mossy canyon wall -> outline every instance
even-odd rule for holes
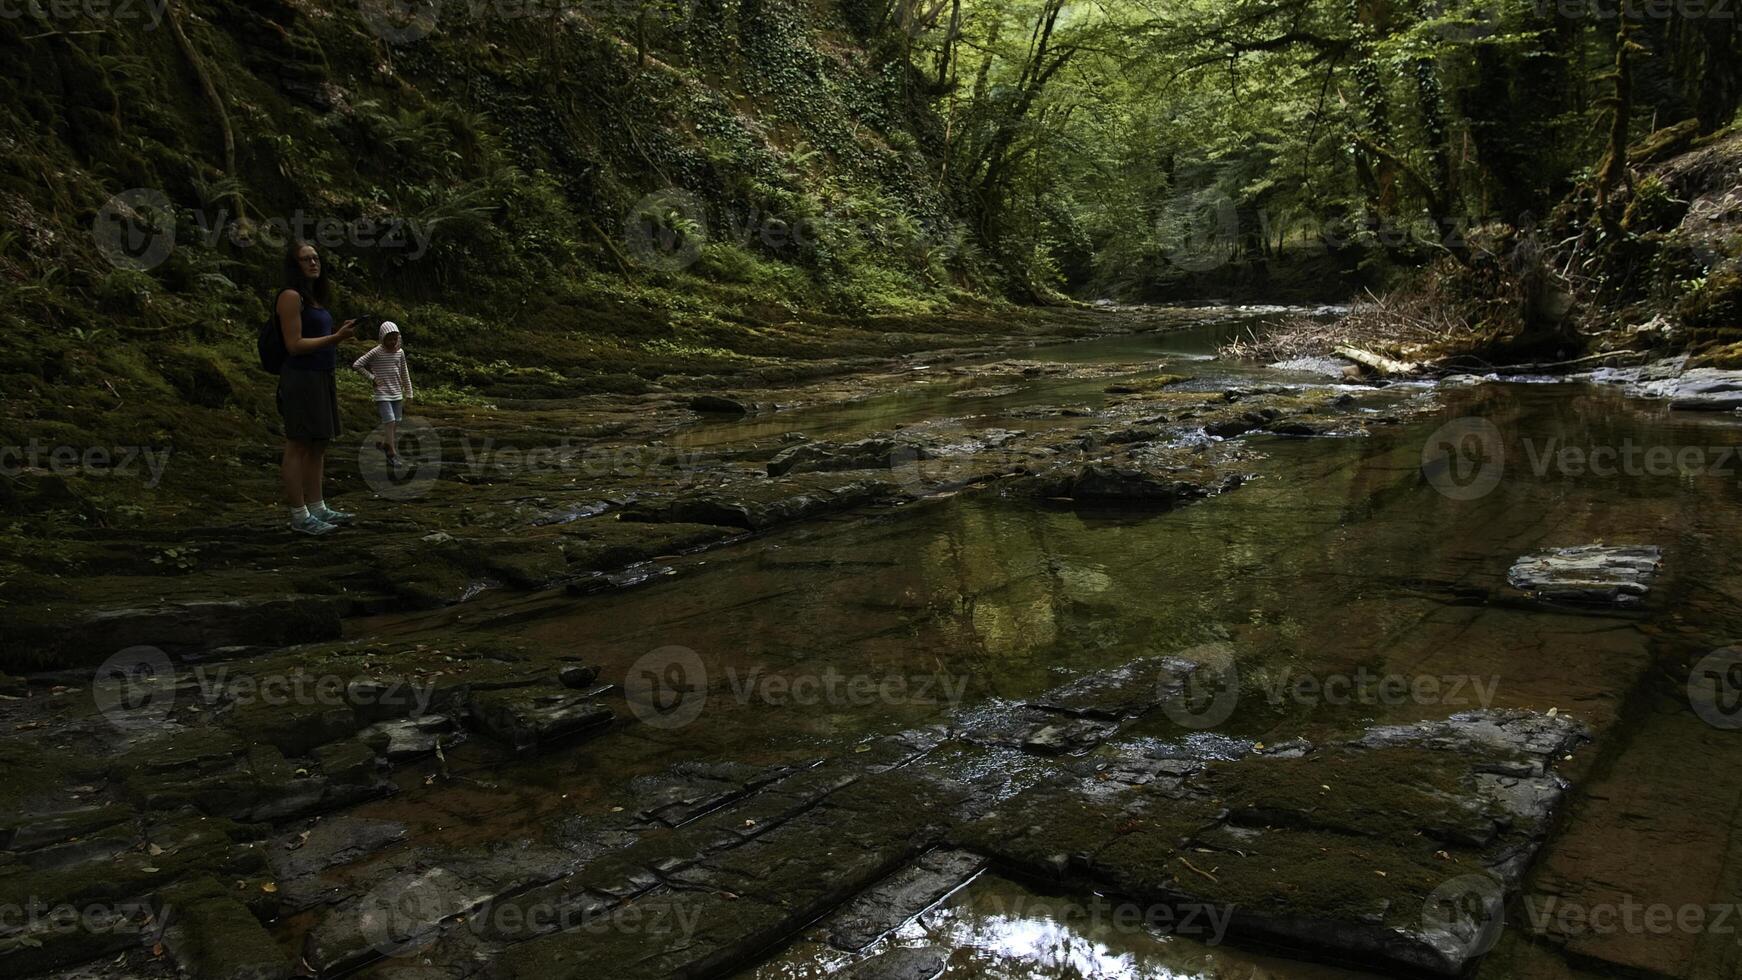
[[[963,225],[938,149],[943,135],[902,52],[901,11],[856,0],[695,0],[641,3],[620,0],[19,0],[0,16],[4,128],[0,136],[0,410],[14,443],[96,432],[155,445],[211,425],[271,428],[271,381],[252,366],[252,336],[266,313],[286,236],[315,238],[343,288],[340,315],[375,314],[402,322],[430,398],[541,397],[590,390],[634,390],[669,372],[729,375],[747,359],[798,353],[884,353],[879,329],[818,329],[885,314],[900,323],[1002,292],[1002,278]]]

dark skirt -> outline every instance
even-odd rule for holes
[[[281,372],[277,395],[277,404],[282,419],[286,438],[292,440],[321,441],[333,439],[341,433],[339,410],[334,371],[303,369],[286,364]]]

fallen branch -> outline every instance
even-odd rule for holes
[[[1611,361],[1642,363],[1652,356],[1649,351],[1623,350],[1588,355],[1570,360],[1495,366],[1480,362],[1479,370],[1500,375],[1512,375],[1576,370],[1584,367],[1599,366]],[[1449,370],[1455,370],[1454,366],[1460,362],[1480,361],[1468,355],[1460,355],[1438,363],[1436,367]]]
[[[1410,375],[1418,373],[1421,369],[1420,363],[1399,361],[1378,354],[1345,345],[1338,345],[1335,350],[1337,355],[1387,375]]]
[[[1185,867],[1213,882],[1219,881],[1214,875],[1195,866],[1182,855],[1179,859]]]

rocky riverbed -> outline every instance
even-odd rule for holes
[[[1697,700],[1742,623],[1742,566],[1729,555],[1742,512],[1723,473],[1607,474],[1533,467],[1542,444],[1720,446],[1733,430],[1721,415],[1689,416],[1622,390],[1584,385],[1374,385],[1209,359],[1234,320],[1208,317],[1200,326],[1060,346],[912,357],[801,385],[440,412],[423,423],[411,473],[386,475],[362,436],[334,464],[360,525],[321,542],[293,541],[261,521],[86,534],[40,562],[6,617],[0,893],[0,964],[20,976],[424,977],[1060,975],[1111,976],[1598,976],[1641,966],[1659,976],[1728,977],[1738,949],[1716,930],[1592,933],[1589,912],[1624,900],[1714,908],[1738,882],[1733,780],[1688,781],[1688,745],[1728,772],[1742,757],[1722,696]],[[1674,814],[1686,793],[1710,793],[1678,850],[1639,830]],[[1047,922],[1061,948],[1120,952],[1067,963],[1008,930]],[[1585,912],[1584,924],[1540,911],[1555,898]]]

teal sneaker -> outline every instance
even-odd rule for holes
[[[292,519],[289,526],[292,531],[299,533],[318,536],[327,534],[337,531],[339,527],[311,515],[307,517]]]
[[[337,510],[323,504],[319,511],[310,509],[311,516],[329,524],[341,524],[350,522],[356,518],[354,514]]]

